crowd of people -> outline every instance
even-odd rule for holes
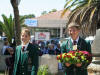
[[[53,40],[49,41],[45,41],[47,42],[41,41],[38,42],[39,48],[39,55],[42,56],[44,54],[56,55],[61,53],[61,50],[60,45],[57,41]]]

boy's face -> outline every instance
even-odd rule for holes
[[[28,34],[24,33],[22,33],[21,36],[21,41],[24,43],[28,43],[30,39],[30,36]]]
[[[78,37],[78,36],[80,32],[80,30],[75,27],[70,27],[69,29],[68,27],[68,32],[71,37],[73,38]]]

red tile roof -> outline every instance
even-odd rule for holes
[[[61,11],[53,12],[49,13],[41,16],[39,17],[34,18],[37,19],[53,19],[51,20],[56,19],[56,20],[59,19],[68,19],[68,14],[69,16],[70,11],[67,11],[63,17],[61,17],[61,15],[63,11],[64,10],[59,10]]]

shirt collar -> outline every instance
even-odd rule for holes
[[[70,37],[72,42],[75,41],[78,43],[79,37],[78,35],[78,38],[75,40],[74,40]]]
[[[23,50],[26,50],[29,44],[29,42],[25,45],[23,45],[23,42],[22,45],[23,46],[25,46],[25,49]]]

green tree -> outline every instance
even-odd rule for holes
[[[69,16],[69,19],[68,24],[73,21],[77,22],[78,23],[82,26],[83,32],[84,33],[90,34],[94,35],[96,32],[97,27],[100,27],[100,0],[66,0],[66,3],[64,7],[65,8],[62,15],[63,15],[68,11],[66,10],[71,10],[71,12]]]
[[[44,11],[40,14],[43,15],[53,12],[56,12],[58,10],[54,9],[50,10],[52,11],[46,12],[48,11]]]
[[[43,15],[47,14],[47,11],[44,11],[40,14]]]
[[[30,14],[28,15],[24,15],[26,19],[29,18],[35,18],[35,15],[34,14]]]
[[[0,25],[0,36],[2,36],[2,27]]]
[[[6,36],[8,39],[9,43],[11,43],[12,38],[15,37],[15,32],[14,25],[15,27],[14,21],[14,17],[13,19],[11,14],[9,18],[6,18],[8,17],[3,14],[2,17],[3,17],[3,21],[4,22],[0,21],[0,32],[4,32]],[[30,16],[25,16],[27,15],[23,16],[20,16],[19,20],[20,22],[21,27],[26,27],[26,24],[25,26],[24,21],[26,18],[30,18]]]
[[[53,10],[49,11],[49,13],[58,11],[55,9],[51,9]]]
[[[14,22],[12,17],[11,14],[9,18],[8,18],[4,15],[2,15],[3,19],[3,23],[2,21],[0,21],[0,25],[1,31],[5,33],[5,35],[8,39],[8,40],[11,45],[12,39],[14,36]]]

